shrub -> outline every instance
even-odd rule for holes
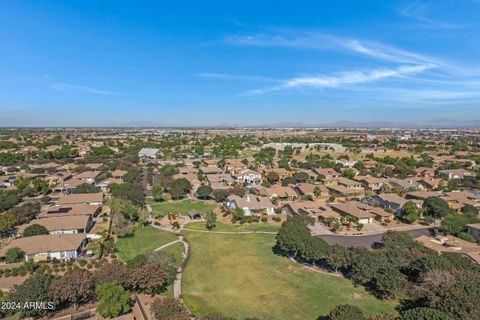
[[[281,220],[281,218],[279,217],[272,217],[272,220],[278,222],[282,221]]]
[[[262,216],[261,221],[265,223],[266,221],[267,223],[268,219],[267,217],[263,217]]]
[[[346,304],[342,305],[339,305],[335,307],[330,311],[329,316],[331,320],[363,320],[364,316],[362,310],[355,306],[349,305],[350,304]]]
[[[86,260],[80,260],[78,261],[79,265],[83,267],[84,266],[88,263]]]

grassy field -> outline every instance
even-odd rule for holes
[[[118,254],[122,260],[127,261],[138,255],[152,251],[156,248],[173,241],[177,240],[177,237],[172,233],[156,229],[151,226],[147,226],[143,227],[136,227],[134,230],[134,236],[123,238],[119,238],[117,242]]]
[[[227,224],[220,222],[216,222],[216,228],[212,229],[212,231],[241,232],[250,231],[277,232],[281,226],[262,222],[242,225],[238,224],[234,225]],[[192,222],[187,225],[186,228],[197,230],[208,230],[205,225],[205,222]]]
[[[367,313],[390,311],[394,313],[394,305],[378,300],[360,287],[356,287],[348,280],[341,277],[321,274],[309,271],[285,258],[273,254],[272,249],[275,240],[273,235],[260,234],[230,235],[199,233],[183,231],[192,246],[192,255],[183,277],[182,294],[187,305],[197,317],[213,312],[220,312],[239,319],[247,317],[257,317],[263,319],[292,320],[290,319],[313,320],[328,313],[335,305],[348,302],[359,307]]]
[[[198,211],[203,214],[214,209],[217,205],[211,202],[201,201],[186,199],[188,200],[174,201],[170,201],[155,203],[151,205],[152,210],[152,214],[154,217],[167,215],[170,212],[178,212],[183,215],[187,215],[192,209],[196,209]]]

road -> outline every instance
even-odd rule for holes
[[[382,239],[383,233],[379,233],[381,234],[352,236],[329,234],[331,235],[320,235],[318,236],[330,244],[337,244],[348,247],[352,247],[354,246],[361,247],[372,248],[382,243]],[[431,235],[431,229],[425,228],[423,229],[419,229],[404,231],[410,234],[414,237],[418,237],[422,235]]]

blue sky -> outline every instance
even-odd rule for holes
[[[357,121],[397,121],[420,122],[448,119],[463,121],[480,119],[480,0],[422,1],[351,1],[121,1],[0,1],[0,126],[51,126],[216,125],[221,124],[254,125],[285,122],[299,122],[307,124],[331,123],[342,120]]]

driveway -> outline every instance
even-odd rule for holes
[[[373,248],[377,246],[382,244],[382,240],[383,234],[365,235],[351,236],[331,234],[329,235],[326,234],[322,235],[317,235],[331,245],[336,244],[341,245],[347,247],[360,247]],[[404,231],[410,234],[415,238],[424,235],[430,235],[432,234],[429,228],[422,229],[418,229],[406,231]]]
[[[310,230],[312,235],[316,236],[317,235],[326,235],[333,234],[326,226],[321,223],[318,223],[318,222],[313,225],[314,226],[310,225],[308,227]]]

